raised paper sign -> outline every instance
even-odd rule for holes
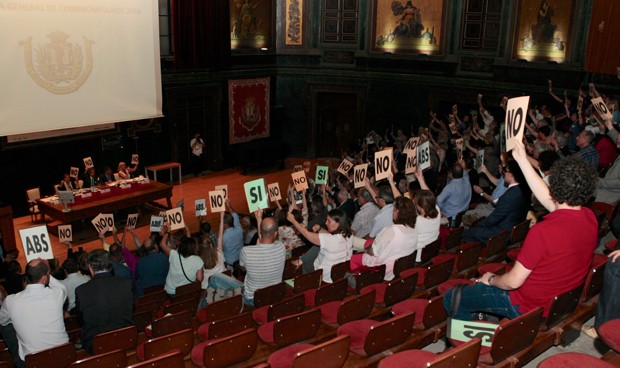
[[[83,158],[83,162],[86,170],[90,168],[94,167],[94,165],[93,161],[91,157],[85,157],[87,158]]]
[[[60,242],[62,243],[67,242],[71,242],[73,241],[72,236],[72,228],[71,224],[67,224],[69,225],[59,225],[58,228],[58,237]]]
[[[601,97],[598,97],[591,100],[592,104],[600,116],[605,120],[612,120],[613,117],[612,114],[605,103]]]
[[[517,142],[522,141],[525,127],[528,108],[530,97],[527,96],[513,98],[508,100],[507,104],[505,129],[506,141],[506,148],[507,152],[511,151],[515,146]]]
[[[197,217],[202,216],[207,216],[206,201],[205,199],[198,199],[196,200],[195,201],[195,207],[196,215]]]
[[[51,242],[48,234],[46,225],[42,225],[34,227],[19,230],[19,233],[27,263],[34,259],[40,258],[45,259],[54,259]]]
[[[308,189],[308,182],[304,171],[299,171],[291,174],[292,179],[295,190],[300,192],[301,191]]]
[[[430,167],[431,163],[430,154],[430,144],[428,141],[423,143],[418,146],[417,157],[417,164],[420,169],[420,170],[424,170],[429,167]]]
[[[375,153],[375,177],[376,181],[384,179],[388,177],[391,170],[392,164],[392,149],[386,149]]]
[[[70,170],[70,177],[75,178],[77,179],[79,174],[79,168],[75,167],[71,167]]]
[[[328,166],[317,166],[316,170],[315,183],[318,184],[327,184],[328,176]]]
[[[364,164],[356,165],[354,168],[354,176],[353,174],[354,182],[354,187],[357,188],[364,187],[364,182],[367,175],[367,170],[369,165],[370,164],[366,163]]]
[[[343,160],[340,164],[337,170],[339,172],[346,176],[348,176],[348,173],[354,165],[349,160],[345,159],[343,159]]]
[[[183,216],[183,212],[182,208],[178,207],[166,211],[166,215],[167,221],[169,225],[170,230],[172,231],[184,228],[185,224]]]
[[[267,194],[265,191],[265,186],[264,179],[260,178],[246,183],[244,185],[249,212],[251,213],[255,211],[260,208],[263,209],[269,206]],[[300,173],[305,174],[302,170]]]
[[[150,232],[160,232],[162,229],[164,221],[164,218],[160,216],[151,216],[150,225]]]
[[[135,214],[130,214],[128,215],[126,224],[125,229],[129,230],[133,230],[136,227],[138,219],[138,213],[133,213]]]
[[[222,185],[219,185],[215,186],[215,190],[220,190],[224,192],[224,198],[225,200],[229,198],[228,195],[228,185],[226,184]]]
[[[271,201],[277,201],[281,199],[281,193],[279,187],[279,183],[275,182],[277,183],[273,183],[269,184],[267,189],[270,202]]]
[[[221,190],[216,190],[214,191],[210,191],[209,194],[209,202],[210,208],[212,213],[224,212],[225,210],[225,201],[224,192]]]

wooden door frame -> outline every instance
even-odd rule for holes
[[[328,93],[351,94],[356,96],[355,121],[359,122],[358,129],[364,133],[366,125],[365,113],[366,109],[366,102],[368,98],[368,87],[364,85],[328,84],[329,83],[310,83],[308,87],[309,115],[307,130],[308,134],[307,145],[307,158],[316,158],[317,150],[317,141],[316,137],[318,125],[318,97],[320,93]]]

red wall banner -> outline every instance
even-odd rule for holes
[[[269,137],[270,133],[269,129],[270,117],[270,79],[268,78],[249,79],[243,80],[228,80],[228,87],[229,117],[229,143],[233,144],[250,141],[259,138]]]

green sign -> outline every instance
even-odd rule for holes
[[[466,321],[449,318],[448,323],[447,334],[448,338],[460,341],[468,341],[474,338],[478,338],[481,339],[482,345],[487,347],[491,347],[493,335],[494,335],[495,331],[500,325],[488,322]]]
[[[263,178],[244,183],[244,188],[248,205],[249,210],[250,214],[260,208],[268,208],[268,199],[267,194],[265,190],[265,183]]]
[[[318,184],[327,184],[328,174],[328,167],[326,166],[317,166],[316,171],[315,183]]]

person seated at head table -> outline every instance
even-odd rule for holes
[[[131,178],[131,174],[137,170],[137,164],[130,167],[127,166],[125,162],[119,162],[118,169],[118,174],[120,179],[127,179]]]
[[[79,183],[76,179],[71,177],[68,173],[64,173],[63,179],[57,187],[58,190],[60,191],[75,190],[80,189],[79,184]]]
[[[104,172],[99,178],[101,183],[107,183],[115,181],[114,175],[112,171],[111,167],[107,166],[104,168]]]
[[[83,188],[92,188],[97,186],[100,184],[100,180],[101,179],[96,176],[95,168],[89,168],[84,175],[83,182]]]

